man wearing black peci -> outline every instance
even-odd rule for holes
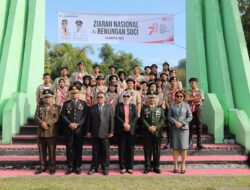
[[[99,164],[101,164],[103,171],[103,175],[108,175],[109,173],[110,148],[109,138],[113,137],[114,131],[114,114],[111,107],[105,104],[106,99],[105,98],[105,93],[103,92],[98,92],[97,95],[97,104],[93,105],[90,109],[89,113],[87,129],[87,137],[92,137],[92,163],[91,168],[89,172],[89,175],[91,175],[98,171]]]
[[[63,105],[61,115],[62,121],[62,125],[64,136],[65,136],[66,146],[67,162],[68,168],[65,174],[67,175],[73,172],[77,174],[81,173],[82,151],[83,140],[83,136],[85,128],[86,110],[87,106],[85,101],[79,100],[79,92],[80,90],[78,86],[71,86],[69,90],[71,95],[72,100],[66,101]]]

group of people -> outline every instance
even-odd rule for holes
[[[55,152],[56,148],[56,138],[59,133],[64,136],[66,146],[67,164],[66,176],[74,171],[77,175],[81,173],[82,154],[83,138],[90,138],[92,142],[92,163],[88,174],[91,175],[97,172],[100,164],[104,175],[109,175],[110,147],[110,139],[114,138],[117,140],[118,148],[120,173],[123,174],[127,172],[133,175],[134,156],[135,138],[139,135],[143,140],[144,156],[145,160],[144,165],[144,173],[146,174],[152,171],[156,173],[161,173],[160,166],[160,160],[162,133],[166,128],[168,143],[173,151],[174,168],[172,172],[185,174],[186,168],[186,160],[187,150],[192,144],[193,126],[195,126],[197,137],[197,147],[202,149],[201,136],[202,132],[201,107],[204,96],[203,91],[198,88],[198,78],[189,78],[190,89],[185,91],[183,90],[181,81],[178,80],[175,70],[170,70],[168,62],[163,63],[163,69],[161,73],[158,73],[156,63],[151,66],[146,66],[142,74],[138,65],[133,65],[133,74],[129,76],[123,70],[116,73],[116,69],[114,65],[109,66],[109,73],[105,77],[101,74],[99,65],[93,65],[93,74],[89,75],[85,70],[85,63],[82,61],[77,64],[78,70],[68,78],[68,68],[63,66],[60,70],[60,77],[55,79],[52,85],[50,76],[47,72],[43,76],[44,83],[38,86],[36,95],[37,105],[35,116],[38,126],[38,132],[37,130],[40,166],[34,174],[44,173],[48,167],[50,174],[54,174],[56,170],[56,156]],[[181,166],[179,169],[178,160],[179,153],[182,158]],[[46,164],[47,148],[49,156],[48,165]]]

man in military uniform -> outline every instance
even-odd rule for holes
[[[73,172],[77,174],[81,173],[82,151],[83,140],[83,136],[85,128],[86,110],[87,107],[86,102],[79,99],[79,92],[81,89],[77,86],[71,86],[69,90],[71,94],[72,99],[64,103],[63,106],[61,114],[62,118],[62,125],[64,136],[65,136],[66,146],[67,162],[68,168],[65,174],[67,175]]]
[[[154,94],[147,93],[148,99],[148,106],[145,106],[142,111],[142,122],[143,124],[142,135],[144,139],[144,146],[143,144],[144,149],[145,165],[144,173],[147,174],[151,169],[152,168],[155,173],[160,174],[161,172],[160,167],[159,169],[160,155],[160,149],[162,133],[162,130],[164,126],[164,112],[162,108],[158,107],[157,107],[156,103],[157,93],[152,93]],[[151,162],[152,152],[153,154],[153,160],[151,164]]]
[[[204,94],[202,90],[198,88],[198,79],[196,78],[190,78],[189,81],[191,89],[187,91],[187,96],[186,100],[189,104],[193,115],[193,118],[191,122],[190,123],[190,130],[189,141],[191,147],[192,145],[192,141],[193,127],[195,124],[196,129],[197,139],[197,148],[201,149],[202,148],[203,148],[201,140],[202,132],[202,112],[201,107],[202,103],[204,100]]]
[[[38,105],[36,111],[35,115],[35,119],[38,125],[37,132],[37,140],[39,152],[40,169],[39,167],[36,171],[35,174],[39,174],[46,171],[46,165],[47,149],[48,147],[49,159],[48,163],[49,167],[49,172],[51,175],[55,174],[56,155],[55,151],[56,147],[57,125],[57,124],[59,117],[60,107],[56,105],[53,105],[53,95],[54,95],[52,91],[48,89],[47,89],[42,92],[42,97],[44,104],[40,105]]]

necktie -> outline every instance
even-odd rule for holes
[[[99,104],[98,106],[100,114],[102,111],[102,105]]]

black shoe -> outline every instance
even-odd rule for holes
[[[202,144],[200,143],[201,144],[197,144],[197,148],[200,149],[204,148]]]
[[[47,170],[39,168],[35,171],[35,175],[41,174],[42,173],[46,171]]]
[[[156,173],[159,174],[161,173],[161,170],[158,168],[156,168],[152,170]]]
[[[179,172],[178,169],[174,169],[173,172],[174,173],[178,173]]]
[[[147,174],[151,171],[149,169],[145,169],[144,172],[144,174]]]
[[[75,169],[75,173],[78,175],[82,174],[81,173],[81,169],[82,168],[78,167]]]
[[[92,174],[99,172],[95,169],[90,169],[88,173],[90,175],[94,175]]]
[[[55,169],[50,169],[49,173],[50,175],[54,175],[55,173]]]
[[[73,167],[72,169],[71,167],[67,169],[65,173],[67,175],[71,174],[73,171]]]
[[[104,169],[103,171],[103,175],[109,175],[109,170],[108,169]]]

